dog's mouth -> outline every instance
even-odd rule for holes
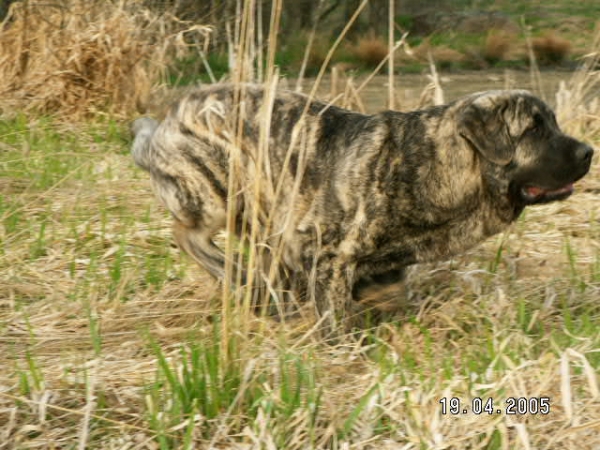
[[[537,186],[525,186],[521,188],[521,195],[527,204],[534,204],[551,202],[552,201],[565,199],[575,192],[573,183],[569,183],[557,189],[550,189]]]

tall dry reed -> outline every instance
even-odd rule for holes
[[[566,130],[585,140],[597,139],[600,134],[600,101],[598,95],[600,87],[600,43],[600,30],[595,37],[589,53],[582,58],[580,67],[567,82],[562,82],[555,96],[557,113],[560,122],[564,124]]]
[[[122,0],[113,3],[102,0],[66,0],[62,2],[48,2],[40,0],[14,2],[0,28],[0,111],[4,116],[18,110],[46,114],[60,113],[70,117],[101,112],[125,113],[144,108],[153,85],[161,78],[168,63],[190,49],[187,41],[194,42],[190,35],[195,34],[206,40],[210,29],[182,22],[168,14],[158,14],[146,8],[141,0]]]

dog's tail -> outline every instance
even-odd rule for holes
[[[131,151],[135,163],[144,170],[149,171],[151,166],[151,161],[149,157],[150,142],[159,123],[152,118],[144,117],[135,120],[131,125],[131,130],[134,136],[134,140]]]

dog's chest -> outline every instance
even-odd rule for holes
[[[363,264],[371,263],[380,265],[385,262],[391,267],[400,267],[406,265],[447,259],[470,249],[489,237],[506,229],[511,223],[489,202],[474,196],[469,208],[461,207],[454,211],[446,211],[438,216],[439,221],[422,220],[416,215],[403,216],[400,212],[383,214],[383,209],[374,214],[356,215],[361,220],[355,220],[349,228],[350,232],[346,233],[346,248],[354,251],[353,258]]]

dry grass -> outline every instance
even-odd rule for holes
[[[69,126],[22,117],[0,121],[0,170],[0,367],[0,448],[158,449],[187,448],[260,449],[529,449],[597,449],[600,445],[600,399],[597,375],[600,364],[600,259],[599,158],[596,154],[590,175],[577,185],[577,193],[568,201],[531,208],[512,228],[451,262],[413,267],[406,282],[406,311],[355,342],[351,340],[337,346],[324,345],[316,335],[310,304],[295,318],[280,322],[247,314],[242,288],[233,294],[239,303],[231,303],[210,280],[171,244],[170,220],[154,199],[146,174],[134,168],[129,156],[126,126],[108,121]],[[558,112],[561,123],[577,136],[599,145],[600,111],[592,96],[599,83],[597,74],[584,68],[561,90]],[[550,414],[506,414],[506,398],[549,398]],[[493,399],[502,414],[471,413],[473,398]],[[440,400],[458,397],[469,410],[468,414],[442,414]],[[277,78],[267,70],[267,85]],[[348,89],[348,94],[357,97],[361,89]],[[267,184],[252,189],[269,189]]]
[[[534,53],[538,61],[542,64],[557,64],[563,62],[568,57],[571,52],[572,48],[571,42],[551,32],[549,32],[543,36],[532,39],[532,45]]]
[[[582,63],[580,68],[569,81],[561,84],[555,96],[558,116],[566,130],[586,140],[596,141],[600,136],[600,103],[597,93],[600,88],[600,76],[598,69],[600,62],[600,40],[600,33],[597,33],[591,46],[592,51],[582,58]]]
[[[389,52],[388,42],[384,39],[374,33],[370,33],[359,38],[354,46],[350,46],[349,51],[353,58],[354,58],[362,64],[367,67],[373,68],[380,64],[387,56]]]
[[[14,3],[0,30],[0,110],[4,116],[18,110],[46,114],[59,113],[67,116],[97,114],[101,112],[124,113],[144,108],[151,89],[160,79],[167,63],[188,48],[182,36],[185,32],[205,35],[208,29],[178,22],[167,14],[159,16],[144,7],[143,2],[135,0],[121,0],[107,7],[105,1],[70,0],[57,3],[32,0]]]
[[[483,58],[489,63],[494,64],[499,62],[505,60],[510,53],[513,46],[515,46],[516,36],[503,31],[493,30],[487,33],[487,35],[482,52]]]
[[[464,53],[444,45],[434,46],[430,44],[429,40],[425,39],[419,46],[414,49],[414,55],[419,61],[428,63],[431,57],[435,63],[445,67],[453,64],[459,64],[465,62],[468,58]]]

